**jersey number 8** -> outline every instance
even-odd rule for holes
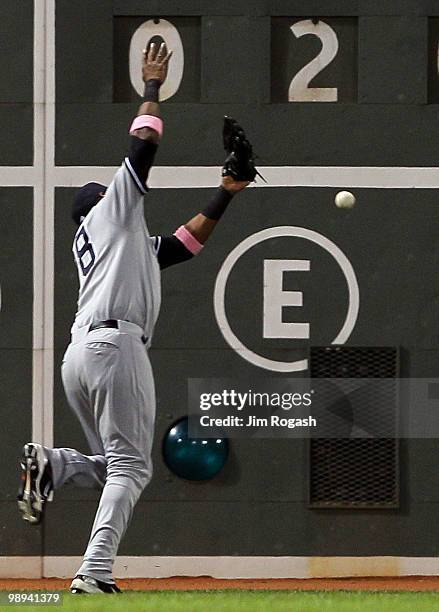
[[[75,247],[78,259],[83,275],[86,276],[90,271],[95,261],[95,255],[92,244],[89,242],[89,238],[84,228],[83,227],[78,234],[75,240]]]

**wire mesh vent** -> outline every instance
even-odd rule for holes
[[[310,506],[314,508],[397,508],[399,503],[399,450],[398,439],[391,437],[383,438],[318,438],[310,440],[310,463],[309,476]],[[398,350],[394,347],[311,347],[310,352],[310,374],[312,378],[397,378],[399,367]],[[397,380],[395,385],[385,385],[386,393],[378,393],[366,387],[350,397],[350,402],[354,401],[357,405],[354,414],[361,414],[363,422],[377,422],[386,427],[385,431],[393,431],[397,421]]]

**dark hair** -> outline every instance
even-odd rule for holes
[[[95,182],[90,182],[80,188],[75,197],[72,207],[72,218],[78,226],[81,224],[81,218],[86,216],[90,211],[100,200],[102,196],[100,194],[105,192],[107,188],[103,185]]]

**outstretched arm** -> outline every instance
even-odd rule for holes
[[[144,98],[144,102],[140,105],[137,116],[146,116],[160,117],[159,102],[159,89],[166,78],[169,61],[172,55],[172,51],[167,53],[166,45],[163,42],[158,50],[155,43],[152,43],[147,50],[143,50],[142,67],[142,78],[145,85]],[[141,139],[153,141],[157,145],[161,136],[154,130],[147,126],[144,126],[132,131],[133,135]]]
[[[160,117],[159,100],[159,90],[166,77],[169,61],[173,52],[167,53],[166,47],[164,43],[158,48],[153,42],[143,53],[142,68],[142,77],[145,84],[144,102],[139,107],[137,116],[134,120],[130,130],[131,137],[130,152],[128,157],[129,169],[136,183],[140,183],[139,188],[143,193],[147,191],[146,182],[162,134],[163,124]]]
[[[204,245],[208,239],[233,197],[240,191],[244,189],[249,183],[249,181],[235,181],[229,176],[224,176],[221,182],[221,185],[216,192],[212,199],[203,211],[198,214],[185,224],[185,228],[195,237],[198,242]]]
[[[153,237],[153,242],[161,269],[186,261],[199,253],[210,236],[235,194],[242,190],[248,185],[250,181],[235,181],[231,176],[225,176],[212,198],[204,210],[196,215],[185,224],[178,228],[172,236]]]
[[[141,105],[131,127],[130,152],[115,175],[99,205],[102,213],[118,225],[126,227],[132,224],[137,226],[143,214],[143,196],[148,190],[146,181],[162,134],[163,123],[159,115],[158,93],[161,84],[166,76],[167,68],[171,53],[166,53],[166,48],[163,44],[158,51],[155,45],[151,45],[148,51],[143,53],[142,70],[142,75],[145,82],[145,100]]]
[[[177,230],[173,236],[163,237],[156,236],[152,238],[155,252],[162,269],[189,259],[200,252],[235,194],[244,189],[254,180],[258,172],[255,166],[252,146],[247,138],[243,129],[233,118],[225,116],[223,130],[223,143],[227,156],[222,169],[222,181],[209,204],[198,214]]]

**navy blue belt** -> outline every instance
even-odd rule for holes
[[[111,328],[118,329],[119,325],[117,320],[106,320],[104,321],[99,321],[91,324],[88,331],[90,332],[97,329],[104,328]],[[145,335],[141,335],[141,341],[145,344],[147,343],[147,339]]]

